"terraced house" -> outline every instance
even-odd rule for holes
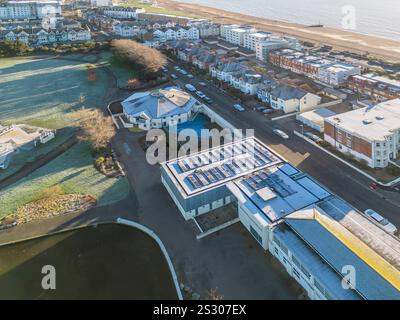
[[[10,30],[0,31],[0,40],[20,41],[28,45],[39,46],[47,44],[58,43],[74,42],[83,41],[89,41],[91,38],[91,34],[88,29],[80,28],[70,29],[62,28],[53,30],[37,29],[24,29]]]
[[[393,99],[400,98],[400,81],[392,80],[388,78],[379,76],[372,74],[365,74],[361,75],[350,76],[346,84],[348,88],[357,92],[368,96],[378,101],[383,101]]]
[[[153,37],[161,42],[164,42],[174,40],[188,39],[189,40],[198,40],[200,39],[199,30],[195,27],[184,27],[178,26],[173,28],[159,29],[154,31],[153,33]]]
[[[284,69],[290,70],[295,73],[304,75],[308,77],[334,87],[340,86],[345,83],[350,76],[361,74],[361,67],[359,66],[321,57],[290,49],[283,49],[269,52],[269,62]]]

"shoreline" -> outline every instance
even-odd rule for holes
[[[181,11],[183,16],[186,13],[192,13],[222,24],[249,24],[260,30],[269,31],[281,35],[292,36],[304,41],[314,42],[318,44],[324,44],[329,45],[336,49],[345,50],[363,54],[367,54],[371,57],[381,58],[396,63],[400,63],[400,42],[385,38],[381,38],[360,33],[346,31],[329,27],[320,27],[312,28],[299,24],[262,18],[223,10],[201,5],[178,2],[171,0],[159,0],[158,3],[160,7],[177,11]]]

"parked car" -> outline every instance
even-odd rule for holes
[[[311,132],[305,132],[304,135],[312,140],[316,142],[318,142],[318,143],[323,141],[320,137],[316,135]]]
[[[276,112],[276,110],[275,109],[271,109],[267,108],[261,112],[265,115],[271,114]]]
[[[246,110],[239,104],[234,104],[233,107],[238,111],[243,112]]]
[[[196,91],[196,95],[199,97],[204,99],[206,97],[204,93],[200,91]]]
[[[178,77],[176,74],[171,74],[171,76],[170,74],[171,78],[175,80],[179,78]]]
[[[165,73],[168,71],[166,67],[161,67],[161,70]]]
[[[195,92],[196,90],[196,89],[193,85],[189,84],[185,84],[185,88],[191,92]]]
[[[273,132],[277,135],[284,139],[289,139],[289,137],[286,133],[279,129],[274,129]]]
[[[204,82],[199,82],[199,85],[205,87],[208,85]]]
[[[260,112],[264,112],[262,111],[267,110],[267,108],[262,106],[258,106],[260,107],[256,107],[256,110]]]
[[[195,77],[191,74],[187,74],[187,76],[189,79],[193,79]]]
[[[371,209],[367,209],[364,213],[374,222],[379,225],[382,229],[391,234],[395,234],[397,232],[397,228],[391,223],[386,219],[380,215],[375,211]]]
[[[178,71],[181,70],[179,66],[175,66],[174,69]]]
[[[213,104],[214,102],[212,99],[207,96],[204,96],[203,99],[204,100],[209,104]]]
[[[180,69],[179,72],[183,75],[187,75],[188,74],[187,71],[186,71],[182,69]]]

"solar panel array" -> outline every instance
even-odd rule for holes
[[[275,173],[270,173],[263,172],[252,175],[244,180],[254,191],[261,189],[268,186],[269,187],[282,198],[284,198],[293,194],[297,192],[291,188],[291,186],[286,184],[279,176],[279,175]]]
[[[251,140],[246,140],[239,143],[230,144],[214,150],[210,150],[178,160],[176,164],[179,169],[182,173],[189,172],[187,178],[194,190],[198,189],[232,177],[258,168],[272,162],[279,161],[277,157],[267,149]],[[209,164],[217,164],[210,169]]]

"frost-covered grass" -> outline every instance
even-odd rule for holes
[[[129,185],[126,177],[114,178],[108,178],[101,174],[94,168],[93,159],[88,145],[84,143],[79,143],[52,161],[16,183],[0,191],[0,218],[12,213],[17,208],[35,200],[39,199],[43,192],[53,187],[61,188],[64,193],[69,194],[77,193],[82,194],[89,194],[97,198],[99,206],[107,204],[121,200],[126,197],[129,191]]]

